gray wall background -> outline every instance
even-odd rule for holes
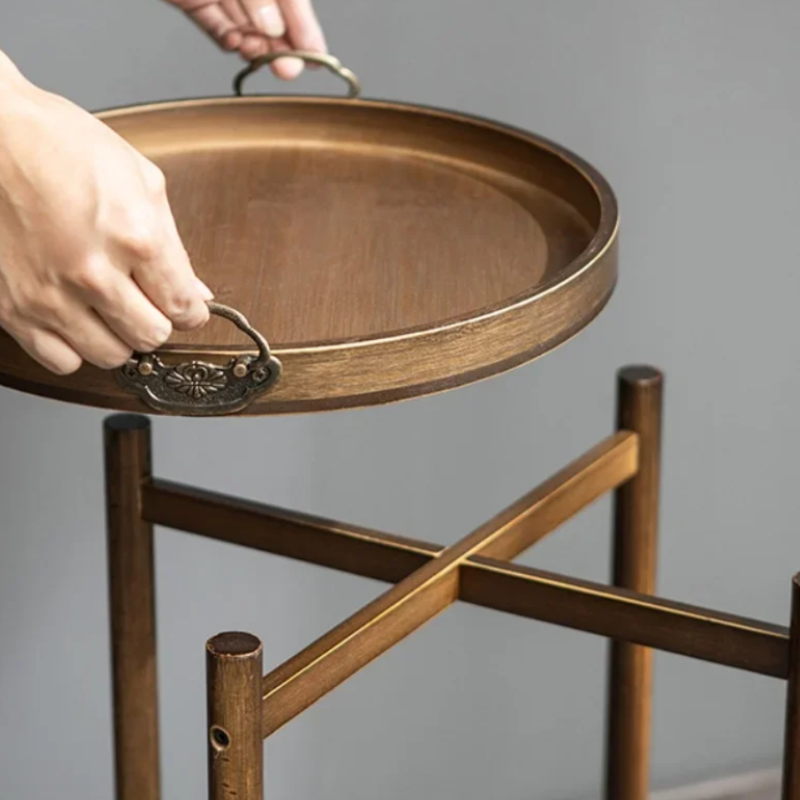
[[[162,476],[449,544],[612,430],[614,370],[631,360],[655,363],[668,372],[660,588],[664,596],[787,623],[791,573],[799,568],[797,472],[797,331],[800,108],[797,101],[799,5],[789,0],[675,0],[669,4],[637,0],[506,0],[497,4],[449,0],[317,0],[333,49],[364,78],[367,95],[430,104],[486,115],[553,137],[595,163],[618,191],[624,223],[621,283],[611,305],[581,337],[533,366],[458,392],[386,408],[301,418],[221,421],[156,420],[156,470]],[[273,800],[433,798],[597,798],[602,756],[605,643],[595,637],[457,606],[281,731],[267,746],[269,795]],[[110,798],[112,789],[100,413],[0,390],[0,796],[13,800]],[[157,542],[165,799],[204,797],[204,641],[220,629],[246,629],[264,638],[267,666],[276,665],[381,591],[382,585],[163,531]],[[227,93],[237,65],[162,3],[30,0],[3,8],[0,43],[32,79],[91,108],[182,96]],[[657,657],[654,777],[657,787],[778,762],[782,740],[782,684],[669,656]],[[600,581],[607,577],[609,504],[602,501],[523,561]],[[339,91],[332,78],[322,74],[303,78],[302,91]]]

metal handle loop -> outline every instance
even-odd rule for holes
[[[147,405],[161,412],[189,416],[210,416],[230,414],[244,409],[256,397],[275,385],[281,376],[281,364],[271,353],[267,339],[252,327],[243,314],[220,303],[212,302],[208,304],[211,313],[228,320],[253,340],[258,350],[258,356],[244,355],[232,358],[227,364],[220,365],[196,360],[176,365],[165,363],[158,354],[136,354],[116,373],[119,384],[140,397]]]
[[[349,69],[343,66],[341,62],[332,55],[308,51],[283,51],[270,53],[252,61],[243,69],[239,72],[234,81],[234,90],[237,96],[242,96],[242,89],[244,81],[249,75],[270,64],[282,58],[299,58],[308,63],[313,63],[324,67],[347,83],[348,87],[348,97],[354,99],[359,97],[361,92],[360,82],[356,75]]]
[[[224,318],[231,322],[241,331],[253,340],[257,347],[259,354],[255,361],[251,361],[251,366],[258,366],[267,364],[271,357],[269,345],[265,337],[252,327],[244,315],[238,311],[228,306],[215,302],[210,302],[207,304],[211,314]]]

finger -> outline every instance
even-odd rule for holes
[[[65,311],[65,319],[70,320],[65,324],[61,324],[52,331],[60,337],[80,356],[86,361],[102,369],[114,369],[123,365],[132,356],[132,348],[123,342],[100,318],[92,309],[75,301]]]
[[[60,375],[72,374],[80,368],[82,360],[79,354],[61,337],[55,333],[42,328],[34,327],[17,328],[8,325],[4,327],[9,334],[29,356],[53,373]]]
[[[327,53],[328,49],[322,28],[313,6],[311,0],[279,0],[286,27],[286,38],[290,47],[294,49],[323,53]]]
[[[222,0],[221,4],[224,10],[242,32],[255,32],[257,29],[253,24],[249,16],[242,5],[241,0]]]
[[[276,60],[271,66],[273,73],[279,78],[283,80],[293,80],[300,76],[304,69],[305,63],[302,59],[296,58],[288,57]],[[270,40],[270,49],[274,52],[283,52],[292,50],[284,38],[276,40]]]
[[[210,288],[201,280],[198,278],[196,278],[196,282],[198,286],[200,292],[203,299],[208,302],[214,300],[214,294]]]
[[[242,35],[234,21],[221,5],[215,2],[188,12],[190,17],[222,47],[227,50],[234,50],[239,48],[242,40]]]
[[[268,48],[265,37],[256,27],[243,7],[240,0],[223,0],[222,6],[236,25],[240,35],[237,47],[243,59],[251,61],[268,52]]]
[[[136,283],[127,275],[115,270],[109,270],[110,277],[103,293],[84,297],[106,325],[120,340],[133,350],[140,352],[151,352],[162,346],[169,338],[172,332],[172,323],[145,295]]]
[[[147,297],[171,322],[177,330],[189,330],[202,326],[209,319],[209,311],[196,277],[192,269],[189,258],[181,241],[172,215],[168,214],[164,222],[165,245],[160,250],[158,256],[148,261],[142,261],[132,266],[132,277]]]
[[[242,6],[250,21],[256,30],[271,38],[279,38],[285,35],[286,25],[280,6],[276,0],[241,0]]]
[[[269,41],[265,36],[258,34],[248,34],[244,36],[239,48],[242,57],[251,61],[265,55],[269,52]]]

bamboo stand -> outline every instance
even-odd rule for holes
[[[158,800],[160,796],[157,711],[153,525],[160,525],[392,583],[393,587],[287,662],[262,677],[262,643],[247,633],[222,633],[207,644],[209,800],[263,800],[263,740],[452,603],[458,600],[611,638],[605,800],[645,800],[648,794],[652,648],[787,680],[788,685],[783,800],[800,800],[800,578],[794,578],[791,629],[653,597],[655,582],[663,380],[658,370],[636,367],[619,372],[617,432],[453,546],[445,548],[207,492],[152,478],[149,422],[142,416],[112,415],[105,424],[109,568],[115,722],[116,800]],[[613,586],[606,586],[512,564],[512,560],[593,501],[615,489]]]

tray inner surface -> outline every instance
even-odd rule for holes
[[[213,288],[219,301],[240,309],[276,346],[289,347],[390,335],[415,328],[433,326],[495,306],[532,291],[564,270],[587,246],[593,234],[592,199],[570,168],[547,151],[489,128],[485,130],[418,114],[358,106],[273,104],[180,107],[150,111],[135,119],[111,118],[109,123],[164,169],[170,200],[182,237],[199,275]],[[172,344],[244,345],[243,336],[223,321],[214,320],[198,333],[174,335]]]

